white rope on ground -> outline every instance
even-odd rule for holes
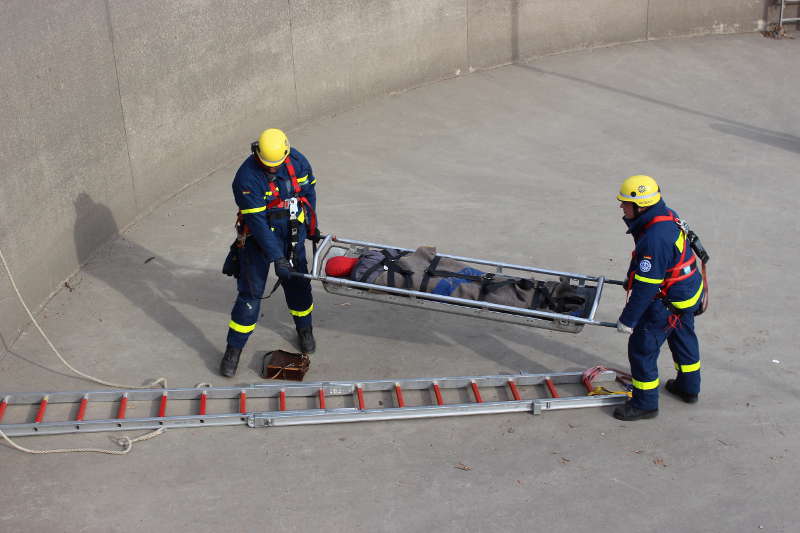
[[[62,449],[40,450],[35,450],[23,447],[12,441],[5,433],[0,430],[0,435],[9,445],[18,450],[26,453],[33,454],[74,453],[98,453],[114,455],[126,455],[131,451],[134,443],[151,439],[163,433],[166,428],[162,427],[154,431],[133,439],[125,436],[117,440],[117,444],[124,448],[121,450],[108,450],[96,448],[82,448]]]
[[[3,253],[0,248],[0,257],[6,273],[20,303],[26,312],[29,318],[53,352],[66,367],[76,374],[88,380],[111,387],[130,389],[149,388],[154,388],[160,385],[163,389],[167,387],[166,378],[160,377],[154,380],[150,384],[143,386],[134,386],[116,383],[99,379],[84,373],[74,368],[60,353],[43,330],[25,302],[17,286]],[[99,453],[115,455],[125,455],[130,452],[134,443],[150,439],[160,435],[166,429],[162,427],[148,434],[132,439],[126,436],[117,441],[124,450],[108,450],[93,448],[85,448],[42,450],[32,450],[21,446],[15,443],[0,430],[0,435],[9,445],[18,450],[26,453],[35,454],[68,453]]]
[[[0,250],[0,256],[6,273],[20,303],[26,312],[29,318],[51,349],[64,365],[70,370],[76,374],[88,380],[111,387],[130,389],[149,388],[154,388],[160,385],[166,389],[166,378],[160,377],[152,381],[147,385],[143,386],[122,384],[106,381],[99,379],[84,373],[74,368],[60,353],[43,330],[25,302],[17,286],[1,249]]]

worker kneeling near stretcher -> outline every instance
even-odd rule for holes
[[[537,281],[531,278],[501,277],[475,269],[459,261],[437,255],[434,247],[422,246],[413,253],[388,249],[366,251],[358,257],[333,257],[326,264],[326,274],[335,277],[348,277],[354,281],[485,302],[526,309],[542,309],[558,313],[580,315],[585,308],[586,300],[564,277],[560,282],[549,282]]]
[[[697,402],[700,389],[700,358],[698,341],[694,329],[694,316],[702,312],[707,302],[705,271],[704,265],[709,258],[696,236],[661,199],[660,189],[655,180],[649,176],[637,175],[624,180],[617,196],[624,214],[623,218],[636,244],[628,272],[627,287],[629,298],[617,324],[617,329],[622,333],[631,334],[628,343],[628,355],[631,368],[633,390],[632,399],[614,411],[615,418],[628,421],[655,417],[658,412],[658,392],[659,382],[657,360],[661,346],[666,339],[671,350],[678,378],[666,381],[665,389],[688,403]],[[702,273],[697,257],[703,262]]]

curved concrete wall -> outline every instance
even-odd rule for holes
[[[681,35],[755,31],[767,15],[767,0],[420,0],[183,0],[175,3],[152,0],[5,0],[0,7],[0,71],[4,75],[0,95],[0,191],[0,246],[28,303],[39,307],[93,251],[120,229],[107,223],[109,211],[121,227],[243,151],[262,128],[268,125],[289,129],[310,119],[346,110],[376,96],[480,69],[561,51]],[[0,336],[7,348],[27,321],[4,272],[0,272]]]

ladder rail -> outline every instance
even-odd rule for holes
[[[442,388],[461,388],[469,386],[472,381],[477,381],[481,386],[498,387],[505,385],[509,379],[514,379],[518,386],[535,385],[543,384],[546,379],[551,379],[555,383],[575,383],[575,378],[581,378],[581,371],[535,374],[500,374],[496,375],[422,378],[384,379],[349,381],[326,381],[303,383],[292,383],[282,382],[253,384],[245,386],[171,388],[160,389],[104,390],[68,392],[0,392],[0,397],[5,398],[9,405],[26,405],[39,404],[46,395],[49,404],[60,403],[78,403],[86,396],[90,402],[118,402],[123,394],[128,393],[128,401],[139,401],[160,400],[163,394],[167,392],[169,400],[199,400],[199,394],[206,391],[208,399],[238,399],[241,392],[246,391],[248,399],[279,397],[281,390],[285,390],[287,396],[310,396],[322,388],[326,396],[343,396],[353,394],[356,386],[360,385],[367,392],[393,391],[396,384],[400,383],[404,390],[420,390],[428,388],[435,382]],[[596,381],[612,381],[617,377],[614,371],[605,371],[597,375]]]
[[[0,428],[7,436],[21,436],[83,432],[149,430],[161,428],[236,425],[259,427],[422,418],[519,412],[539,413],[548,410],[614,405],[624,402],[626,397],[621,395],[556,397],[553,383],[582,385],[583,372],[558,372],[543,374],[502,374],[498,375],[349,381],[326,381],[302,384],[281,382],[257,384],[241,387],[212,387],[64,392],[15,393],[1,394],[4,409],[16,405],[40,405],[35,422],[0,424]],[[51,403],[74,404],[80,408],[76,420],[60,421],[44,421],[44,408]],[[92,402],[118,402],[117,418],[84,419],[86,405]],[[199,414],[166,416],[167,399],[198,401]],[[158,408],[159,416],[127,418],[125,408],[130,401],[151,401],[153,406]],[[206,399],[238,400],[239,412],[207,413],[205,406]],[[396,407],[373,408],[367,405],[365,393],[388,392],[396,398]],[[245,400],[255,398],[278,398],[277,411],[247,410]],[[402,391],[428,391],[435,404],[407,405]],[[471,391],[473,402],[445,403],[442,393],[447,390]],[[522,399],[519,387],[542,386],[550,390],[552,397]],[[292,396],[318,400],[318,407],[309,409],[287,409],[287,400]],[[479,388],[505,389],[508,400],[484,400]],[[351,397],[353,407],[326,407],[325,397]],[[598,374],[596,382],[613,381],[617,377],[615,371],[607,370]]]
[[[785,17],[786,7],[788,5],[796,5],[800,4],[800,0],[781,0],[780,11],[780,27],[783,27],[784,23],[796,23],[800,22],[800,16],[794,17]]]

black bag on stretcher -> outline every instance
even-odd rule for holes
[[[346,257],[336,257],[329,260],[326,266],[326,274],[330,276],[347,277],[353,281],[398,288],[470,300],[481,301],[518,308],[546,310],[565,314],[582,313],[588,300],[577,292],[577,288],[571,285],[568,278],[562,278],[558,281],[538,281],[533,278],[516,277],[484,272],[453,258],[438,256],[434,247],[422,246],[411,252],[392,249],[366,250],[356,258]]]

